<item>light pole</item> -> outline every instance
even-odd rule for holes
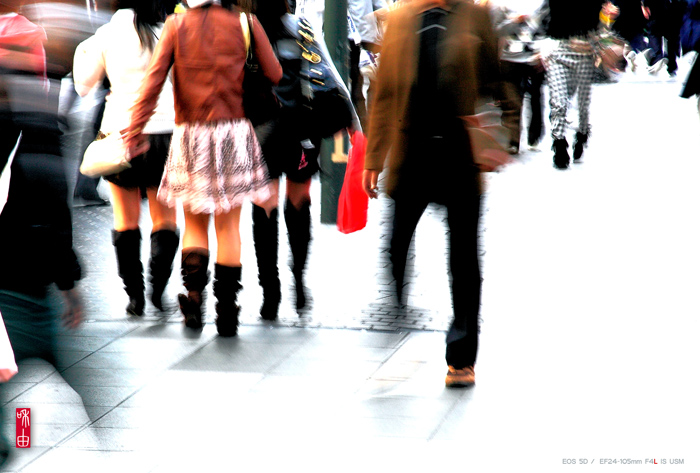
[[[337,204],[343,182],[347,160],[347,153],[348,141],[347,134],[343,132],[342,137],[330,138],[323,141],[321,156],[321,166],[324,171],[321,175],[321,223],[332,224],[337,221]],[[331,57],[340,75],[347,85],[349,73],[348,25],[347,16],[348,4],[347,0],[325,0],[324,19],[324,38]]]

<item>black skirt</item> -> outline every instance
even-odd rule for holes
[[[105,176],[105,180],[120,187],[127,188],[158,188],[161,181],[165,164],[168,157],[172,134],[153,134],[147,135],[150,146],[149,150],[131,160],[132,167],[116,174]]]
[[[263,159],[268,167],[271,179],[277,179],[283,174],[292,182],[302,183],[306,181],[319,171],[319,159],[321,143],[321,139],[306,140],[302,141],[295,131],[295,127],[290,118],[283,113],[281,118],[256,126],[255,131],[262,148]]]

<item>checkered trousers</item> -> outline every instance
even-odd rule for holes
[[[589,110],[591,95],[591,88],[595,70],[594,62],[596,57],[592,51],[579,52],[566,41],[562,41],[558,48],[548,57],[546,74],[550,96],[550,114],[551,132],[553,139],[561,139],[565,138],[567,112],[573,96],[577,94],[579,117],[578,132],[585,134],[590,133]]]

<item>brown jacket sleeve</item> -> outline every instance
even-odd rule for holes
[[[396,132],[397,121],[395,97],[396,91],[395,85],[396,77],[396,72],[392,66],[395,61],[388,60],[379,62],[377,74],[374,98],[372,104],[369,124],[367,132],[368,141],[365,160],[365,169],[381,171],[383,167]],[[383,43],[383,56],[389,58],[398,53],[392,47],[397,44],[394,38],[400,27],[398,18],[402,11],[394,11],[389,17]]]
[[[159,96],[173,63],[174,57],[174,44],[175,32],[173,16],[169,16],[166,20],[161,36],[156,46],[143,83],[140,89],[139,97],[131,109],[132,113],[130,127],[130,131],[141,130],[153,114],[158,101]]]
[[[251,16],[255,43],[255,51],[256,57],[264,74],[270,81],[273,85],[277,85],[283,76],[283,70],[274,52],[267,36],[264,30],[254,15]]]

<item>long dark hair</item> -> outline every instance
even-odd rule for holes
[[[257,17],[269,37],[276,37],[282,29],[282,25],[281,18],[290,11],[287,0],[251,0],[253,12]]]
[[[135,13],[134,18],[134,25],[143,48],[152,51],[157,41],[154,31],[154,27],[159,23],[163,22],[168,15],[174,12],[176,4],[176,0],[114,0],[113,5],[113,10],[126,9],[133,9]]]
[[[281,19],[285,14],[290,12],[288,0],[227,0],[232,4],[237,6],[245,12],[255,14],[266,33],[269,38],[275,38],[282,27]]]

